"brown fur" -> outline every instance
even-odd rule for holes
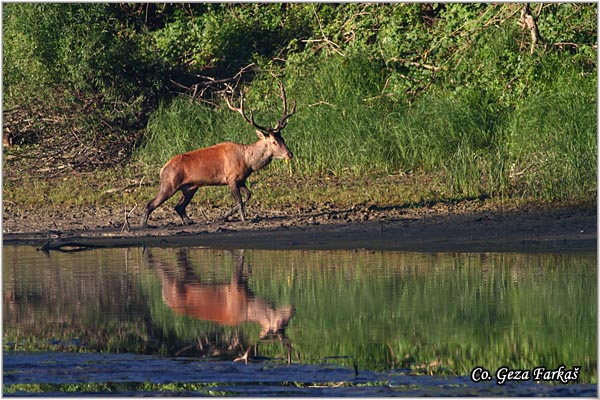
[[[245,221],[244,205],[250,198],[251,194],[246,185],[246,180],[251,173],[264,167],[270,163],[273,158],[291,159],[293,155],[287,147],[284,140],[278,132],[265,134],[257,130],[258,141],[247,145],[229,142],[222,143],[175,156],[160,169],[160,187],[156,197],[147,203],[142,223],[146,227],[149,216],[154,210],[171,197],[178,191],[182,191],[182,196],[175,209],[185,225],[194,223],[187,215],[185,209],[198,189],[203,186],[228,185],[236,204],[225,217],[239,211],[241,220]],[[242,192],[246,198],[242,201]]]

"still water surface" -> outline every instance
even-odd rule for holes
[[[295,251],[215,250],[200,248],[122,248],[46,254],[28,246],[3,246],[3,394],[23,394],[24,384],[44,384],[45,393],[61,390],[62,385],[94,382],[99,385],[79,388],[101,394],[109,386],[122,394],[171,390],[186,394],[277,395],[367,395],[545,395],[596,396],[597,352],[597,254],[423,253],[352,251]],[[563,364],[567,370],[579,366],[578,381],[570,385],[509,382],[499,386],[495,374],[502,367],[530,371],[537,367],[557,369]],[[491,381],[471,382],[470,373],[478,366],[490,372]],[[248,354],[249,364],[232,360]]]

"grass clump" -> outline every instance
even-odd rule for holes
[[[238,4],[234,5],[178,4],[137,5],[116,3],[91,5],[11,4],[3,17],[5,29],[4,84],[5,175],[13,179],[44,171],[49,178],[70,171],[90,173],[141,162],[154,171],[175,154],[229,140],[246,143],[254,140],[253,130],[215,96],[241,70],[247,105],[262,125],[273,125],[281,115],[281,103],[273,93],[278,88],[272,74],[282,77],[290,99],[297,100],[298,110],[283,133],[296,157],[291,172],[302,179],[312,176],[378,176],[414,171],[438,177],[447,185],[443,191],[456,198],[477,196],[514,197],[537,201],[596,200],[596,143],[597,33],[595,4],[541,4],[534,9],[526,4],[344,4],[318,5]],[[199,89],[211,103],[199,104],[175,96]],[[527,14],[537,21],[539,38],[533,38],[521,20]],[[280,174],[286,168],[276,163],[269,168]],[[46,98],[42,108],[38,98]]]
[[[291,78],[286,85],[289,99],[297,101],[298,109],[283,134],[295,156],[291,168],[277,162],[269,167],[273,175],[290,175],[305,178],[311,176],[379,176],[410,172],[436,176],[445,186],[439,191],[454,199],[487,196],[505,198],[511,197],[549,201],[588,200],[596,197],[596,117],[595,80],[566,66],[550,79],[542,80],[523,92],[520,101],[507,101],[496,91],[479,87],[455,88],[439,85],[408,104],[392,96],[383,95],[386,84],[381,65],[372,65],[364,54],[328,59],[317,64],[301,83]],[[162,105],[150,121],[148,141],[139,152],[140,159],[158,168],[174,154],[228,140],[249,143],[255,139],[250,127],[224,105],[214,108],[176,98],[172,103]],[[251,89],[247,107],[267,124],[277,121],[281,103],[263,101]],[[553,61],[549,60],[546,67],[550,68]]]
[[[506,151],[511,162],[509,176],[515,188],[526,195],[545,199],[562,200],[573,198],[594,198],[597,187],[597,100],[594,93],[595,83],[583,80],[571,73],[557,77],[555,84],[549,90],[531,95],[523,105],[512,114],[507,129]]]

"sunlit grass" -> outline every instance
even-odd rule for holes
[[[597,196],[597,121],[595,81],[567,67],[560,70],[552,81],[532,88],[515,108],[509,108],[483,88],[474,87],[452,92],[443,88],[433,89],[409,104],[381,95],[385,80],[362,59],[341,60],[333,59],[320,64],[301,86],[292,84],[287,89],[289,99],[298,102],[296,114],[292,116],[283,134],[295,157],[289,165],[276,161],[248,179],[253,195],[252,201],[267,206],[322,207],[330,203],[344,207],[366,204],[383,206],[412,204],[483,197],[493,201],[574,202],[594,204]],[[252,143],[256,138],[253,129],[223,104],[215,108],[192,102],[187,97],[161,104],[150,120],[147,135],[128,166],[80,174],[75,172],[53,178],[29,176],[26,183],[10,177],[3,182],[3,199],[8,207],[79,207],[83,206],[142,207],[156,194],[160,167],[173,155],[225,141]],[[264,125],[273,125],[281,113],[279,98],[259,101],[261,93],[251,87],[246,105]],[[228,188],[201,188],[191,204],[232,204]]]
[[[329,175],[303,176],[295,171],[299,168],[292,162],[290,166],[276,160],[268,167],[251,176],[248,180],[248,186],[253,194],[249,206],[269,208],[293,207],[300,209],[331,207],[350,208],[363,205],[390,206],[403,206],[452,199],[451,194],[446,189],[441,177],[423,173],[406,174],[350,175],[344,176]],[[126,168],[118,171],[99,171],[91,175],[74,174],[50,180],[42,177],[30,177],[26,187],[15,181],[5,181],[3,196],[6,209],[63,209],[85,207],[99,207],[119,209],[136,207],[141,210],[156,194],[159,186],[158,168],[148,168],[142,169]],[[202,205],[229,206],[233,203],[229,189],[222,186],[201,188],[192,200],[191,209]],[[169,207],[177,202],[180,195],[176,194],[165,205]],[[32,190],[37,194],[33,197]]]
[[[299,85],[288,87],[288,96],[298,102],[298,110],[283,133],[295,156],[291,171],[296,178],[335,176],[350,179],[367,175],[395,174],[416,171],[441,177],[440,192],[449,197],[465,198],[483,195],[502,198],[518,197],[548,201],[596,199],[596,104],[595,81],[567,68],[562,69],[552,82],[532,88],[516,107],[509,108],[485,88],[476,86],[459,91],[450,91],[443,88],[433,89],[409,104],[380,95],[386,80],[359,57],[342,61],[334,59],[321,63],[315,72]],[[216,108],[193,103],[188,99],[175,99],[171,104],[162,104],[149,123],[147,141],[137,154],[137,159],[157,169],[173,155],[228,140],[246,143],[256,140],[252,129],[238,116],[222,105]],[[246,106],[255,110],[265,124],[275,123],[280,103],[251,101]],[[282,175],[287,170],[277,165],[273,170]],[[360,71],[364,74],[364,80],[354,79]]]

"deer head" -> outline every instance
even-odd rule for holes
[[[296,111],[296,103],[294,102],[291,112],[288,112],[288,107],[285,89],[282,82],[278,80],[280,91],[279,97],[283,100],[283,112],[282,116],[274,128],[261,126],[255,122],[252,110],[249,111],[250,117],[247,116],[244,109],[244,100],[243,95],[240,95],[240,106],[235,108],[232,104],[232,100],[225,94],[224,98],[229,108],[233,111],[237,112],[243,117],[245,121],[256,129],[256,133],[260,140],[266,143],[272,151],[272,158],[276,158],[291,159],[293,156],[292,152],[288,149],[280,132],[287,126],[288,120]],[[230,92],[234,92],[231,87],[227,85]]]

